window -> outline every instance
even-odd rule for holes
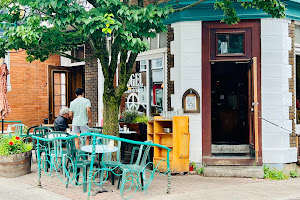
[[[163,48],[167,47],[167,33],[160,33],[154,38],[150,38],[150,50],[158,49],[159,48]]]
[[[140,63],[140,72],[145,72],[147,68],[146,61],[147,60],[141,60]]]
[[[223,54],[244,54],[244,34],[217,34],[217,38],[218,42],[217,41],[218,49],[218,55]]]
[[[79,59],[84,59],[84,46],[80,46],[77,48],[72,50],[71,52],[71,56],[72,56]],[[74,63],[79,61],[72,60],[71,62]]]
[[[54,112],[54,116],[57,117],[59,116],[59,113],[62,106],[66,106],[66,86],[66,73],[57,72],[55,73],[54,74],[54,107],[55,105]]]
[[[247,59],[247,60],[252,58],[252,41],[260,37],[258,35],[252,36],[252,28],[248,28],[226,29],[228,28],[213,29],[211,28],[205,33],[210,35],[209,45],[211,50],[210,51],[210,60],[212,61],[216,60],[237,59]]]
[[[121,102],[121,110],[135,110],[149,114],[152,116],[154,115],[158,115],[163,109],[164,90],[163,87],[163,70],[164,64],[162,56],[161,58],[149,59],[141,60],[136,62],[136,66],[139,66],[140,70],[134,70],[131,76],[127,85],[128,90],[124,93],[124,98]],[[147,69],[151,71],[147,72]]]

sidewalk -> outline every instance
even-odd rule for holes
[[[211,200],[222,200],[220,199],[237,200],[245,199],[254,200],[291,200],[300,199],[300,178],[276,181],[262,179],[242,178],[227,178],[205,177],[194,175],[172,176],[171,194],[166,194],[167,186],[167,177],[156,174],[147,194],[144,192],[137,192],[132,199],[143,200],[141,199],[160,200],[188,200],[192,199]],[[62,200],[75,199],[81,200],[86,199],[87,193],[82,193],[82,186],[78,186],[70,185],[69,188],[65,188],[65,185],[58,179],[56,173],[49,177],[42,171],[42,182],[43,188],[37,188],[37,164],[32,165],[32,173],[21,177],[13,178],[0,178],[0,200],[13,200],[17,199],[28,200]],[[117,200],[121,199],[119,190],[116,189],[116,185],[112,186],[110,181],[103,186],[112,190],[113,192],[104,193],[91,196],[92,200],[100,199],[109,200]]]

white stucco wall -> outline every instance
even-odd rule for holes
[[[291,49],[291,39],[289,36],[288,25],[292,21],[285,19],[262,19],[261,22],[261,97],[262,117],[288,130],[292,130],[292,122],[289,118],[289,108],[292,104],[292,93],[289,92],[289,78],[291,78],[291,65],[289,65],[289,52]],[[288,163],[297,161],[297,148],[290,148],[289,132],[262,120],[262,143],[263,163]]]
[[[190,160],[197,162],[202,162],[202,117],[201,119],[202,105],[201,103],[202,99],[202,88],[201,67],[202,63],[201,59],[202,39],[202,25],[201,21],[194,21],[192,22],[180,22],[172,24],[172,28],[174,28],[174,41],[171,42],[171,54],[174,54],[174,68],[171,68],[171,81],[175,80],[174,81],[174,95],[171,96],[171,108],[172,106],[176,112],[178,108],[182,108],[182,97],[185,91],[191,88],[195,89],[199,93],[200,97],[200,113],[193,113],[184,114],[189,116],[190,142]]]
[[[85,64],[84,60],[83,62],[77,62],[73,63],[72,64],[71,59],[63,57],[64,56],[60,56],[61,66],[69,67],[70,66],[74,66],[85,65]],[[64,52],[67,54],[71,55],[71,51],[66,51],[68,52]]]

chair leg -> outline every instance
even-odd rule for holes
[[[75,185],[78,185],[79,181],[79,178],[80,168],[77,168],[76,171],[76,175],[75,173],[76,179]]]
[[[86,193],[87,191],[87,168],[85,167],[83,167],[83,177],[84,175],[83,180],[83,192]]]
[[[119,176],[119,177],[117,189],[120,189],[120,183],[122,180],[122,175]]]
[[[141,190],[143,190],[144,184],[144,173],[142,171],[140,174],[141,184],[142,188],[141,186]]]
[[[111,171],[112,181],[112,185],[114,185],[115,179],[114,170]]]

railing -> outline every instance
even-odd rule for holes
[[[75,150],[74,143],[74,139],[79,136],[75,135],[66,137],[59,137],[48,139],[35,136],[31,136],[37,141],[38,180],[38,186],[41,186],[41,172],[43,168],[46,175],[51,176],[53,169],[61,181],[67,186],[68,184],[88,186],[87,190],[88,194],[87,199],[90,199],[92,183],[98,186],[102,187],[103,183],[108,179],[108,175],[103,181],[96,181],[97,174],[100,177],[101,172],[107,174],[110,172],[119,177],[126,176],[123,180],[120,189],[120,194],[123,199],[129,199],[138,191],[146,191],[153,179],[156,171],[160,174],[168,176],[168,182],[167,193],[170,193],[171,183],[171,175],[169,157],[170,148],[162,145],[152,143],[135,141],[108,135],[97,133],[92,133],[83,133],[78,137],[82,137],[91,136],[92,142],[92,153],[90,154]],[[106,139],[138,145],[157,147],[162,148],[167,150],[167,160],[161,160],[155,167],[151,161],[147,163],[139,170],[131,169],[125,164],[120,164],[111,168],[102,165],[97,168],[94,167],[96,154],[96,144],[104,145],[98,142],[101,140]],[[84,173],[77,173],[77,169],[79,161],[79,158],[86,158],[89,167],[88,176],[84,182]],[[158,167],[163,162],[167,162],[167,172],[159,172]],[[126,173],[117,173],[115,169],[126,169]],[[150,174],[149,178],[145,180],[144,173]],[[83,181],[79,182],[77,177],[82,177]],[[62,170],[64,171],[63,176],[58,172]],[[102,163],[105,152],[102,154],[101,163]],[[65,149],[65,155],[62,154],[63,148]],[[153,166],[153,169],[149,169],[149,166]],[[49,144],[53,144],[51,148]],[[64,144],[60,141],[65,141]],[[147,183],[143,185],[142,182]],[[128,188],[128,182],[130,185]],[[142,178],[140,183],[141,176]]]

